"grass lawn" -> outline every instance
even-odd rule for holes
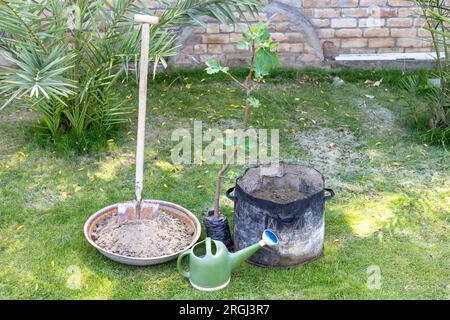
[[[450,260],[449,217],[450,195],[449,154],[443,147],[424,144],[418,132],[408,126],[409,112],[399,90],[387,81],[378,87],[371,87],[350,76],[344,85],[337,87],[327,78],[289,73],[276,76],[255,93],[264,105],[252,111],[251,126],[280,130],[281,158],[291,162],[313,165],[323,172],[328,186],[334,188],[337,196],[326,206],[326,242],[323,256],[314,262],[289,270],[264,269],[244,263],[234,273],[230,285],[222,291],[211,293],[197,292],[176,270],[175,262],[145,268],[124,266],[107,260],[84,240],[82,228],[87,218],[102,207],[134,198],[134,164],[135,130],[131,123],[101,152],[81,155],[43,144],[35,128],[37,116],[35,112],[11,107],[0,114],[0,298],[61,299],[318,299],[431,299],[448,299],[450,295]],[[170,140],[171,132],[178,127],[193,129],[193,120],[202,120],[205,127],[227,128],[239,125],[243,109],[239,107],[244,96],[229,82],[198,73],[177,77],[173,75],[159,77],[157,83],[150,83],[144,197],[175,202],[189,209],[201,219],[212,206],[214,180],[218,165],[185,165],[177,168],[171,164],[170,149],[177,143]],[[378,265],[381,272],[381,289],[367,288],[367,268]],[[137,106],[137,87],[132,84],[119,88],[124,98]],[[243,167],[234,166],[224,188],[231,186],[235,178],[243,172]],[[232,202],[222,196],[222,207],[232,222]],[[79,270],[81,277],[81,289],[69,289]],[[423,101],[417,100],[417,108],[423,107]]]

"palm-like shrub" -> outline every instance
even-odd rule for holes
[[[437,66],[436,75],[440,80],[440,88],[432,87],[427,96],[429,100],[428,108],[430,117],[430,131],[432,140],[437,140],[446,143],[450,141],[450,49],[449,45],[450,33],[450,8],[448,5],[448,0],[414,0],[421,10],[422,16],[425,21],[424,27],[430,32],[433,46],[436,53],[436,64]]]
[[[138,64],[140,33],[140,28],[133,23],[131,16],[135,13],[155,15],[155,12],[136,0],[79,0],[75,2],[64,0],[0,0],[0,47],[14,64],[12,68],[3,68],[0,73],[0,94],[6,98],[2,108],[14,100],[19,99],[41,113],[46,127],[53,137],[65,133],[70,133],[81,139],[94,130],[106,134],[116,125],[127,121],[130,110],[130,104],[119,100],[114,87],[128,69],[129,64]],[[200,16],[210,16],[224,23],[235,23],[239,17],[244,17],[244,10],[252,14],[256,12],[261,0],[178,0],[174,1],[160,1],[165,8],[160,15],[160,22],[150,29],[151,45],[149,56],[155,67],[159,64],[166,65],[165,59],[175,53],[174,44],[178,36],[179,27],[201,22]]]

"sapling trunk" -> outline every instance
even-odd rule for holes
[[[239,147],[242,141],[242,139],[245,135],[245,131],[248,129],[248,125],[251,105],[250,104],[250,97],[252,92],[255,88],[253,79],[254,67],[255,48],[255,44],[253,41],[251,48],[251,57],[249,73],[245,80],[244,84],[239,82],[240,86],[246,91],[246,98],[244,115],[241,130],[239,133],[236,145],[231,151],[226,158],[226,163],[222,167],[218,173],[216,181],[216,186],[214,200],[214,218],[221,218],[220,207],[220,198],[222,183],[224,176],[227,172],[234,161]],[[227,73],[234,81],[238,81],[228,73]]]
[[[247,130],[250,111],[250,107],[248,101],[248,97],[246,100],[246,104],[243,123],[242,130],[238,136],[237,145],[232,151],[230,155],[228,155],[227,160],[225,164],[218,173],[216,181],[216,188],[214,200],[214,217],[219,219],[220,215],[220,210],[219,206],[220,202],[220,197],[221,189],[223,178],[229,169],[235,158],[237,153],[237,149],[241,142],[245,131]],[[246,95],[249,97],[249,94]]]

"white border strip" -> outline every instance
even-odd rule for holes
[[[426,53],[393,53],[371,54],[342,54],[336,57],[336,61],[393,61],[402,60],[400,61],[407,60],[418,60],[431,61],[436,60],[436,53],[430,52]],[[441,56],[444,56],[444,53],[441,53]]]

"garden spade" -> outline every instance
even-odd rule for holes
[[[119,204],[118,209],[119,219],[132,219],[151,218],[156,216],[158,212],[159,206],[155,205],[145,204],[142,200],[142,195],[144,171],[144,147],[145,131],[146,113],[147,91],[148,65],[149,41],[150,43],[149,34],[150,26],[159,23],[159,18],[154,16],[135,14],[134,17],[135,22],[142,24],[141,35],[140,67],[139,72],[140,76],[139,81],[139,95],[138,118],[137,138],[136,157],[136,167],[135,190],[136,200]]]

